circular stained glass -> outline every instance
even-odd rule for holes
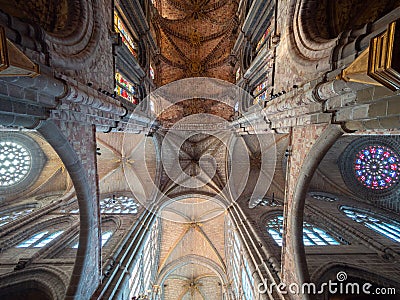
[[[400,163],[399,158],[393,150],[388,147],[380,145],[372,145],[370,146],[366,146],[355,155],[354,168],[355,174],[358,181],[367,188],[375,190],[383,190],[392,186],[398,182],[399,178]]]
[[[28,174],[31,168],[31,156],[29,151],[25,147],[18,143],[10,141],[0,141],[0,187],[6,187],[14,185],[18,183],[24,179]]]

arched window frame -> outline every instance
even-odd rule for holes
[[[1,243],[0,247],[5,251],[10,250],[8,249],[14,248],[28,240],[37,234],[41,232],[47,232],[50,236],[53,232],[60,231],[65,232],[67,228],[71,227],[72,219],[67,216],[60,216],[62,217],[51,218],[39,223],[37,223],[33,226],[27,226],[19,230],[16,234],[5,240]],[[46,246],[53,241],[49,241],[45,246]],[[46,238],[46,235],[41,238]],[[38,247],[30,247],[33,248],[40,248]],[[24,248],[26,247],[17,247],[19,248]]]
[[[11,207],[2,211],[0,211],[0,227],[8,224],[15,221],[16,220],[33,212],[35,209],[37,205],[35,204],[28,204],[24,205],[20,205],[15,207]]]
[[[36,233],[27,239],[15,246],[17,248],[41,248],[46,246],[50,243],[58,238],[64,231],[65,230],[58,230],[52,231],[48,230],[44,230],[37,233]]]
[[[343,240],[339,237],[335,237],[330,231],[322,227],[310,222],[304,221],[303,224],[303,240],[304,246],[334,246],[344,244]],[[265,225],[266,230],[270,237],[278,246],[282,247],[283,237],[283,212],[273,214],[269,215],[269,217],[265,219],[266,224]],[[273,222],[269,228],[269,222]]]
[[[379,234],[384,237],[392,241],[400,243],[400,222],[397,220],[393,220],[386,217],[378,213],[358,208],[343,205],[338,208],[345,216],[354,221],[368,228],[374,232]]]

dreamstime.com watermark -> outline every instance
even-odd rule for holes
[[[375,287],[370,283],[359,283],[345,282],[347,279],[347,274],[341,270],[336,276],[338,283],[331,280],[323,283],[318,287],[313,283],[307,283],[299,284],[295,283],[287,284],[283,282],[279,283],[280,284],[270,283],[264,279],[257,287],[259,293],[263,294],[267,293],[272,294],[275,290],[282,294],[308,294],[313,295],[324,294],[328,292],[332,294],[361,295],[396,295],[396,288],[392,287]]]

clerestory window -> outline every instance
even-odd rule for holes
[[[349,207],[343,206],[340,209],[345,215],[353,220],[358,223],[362,224],[367,227],[389,239],[390,239],[396,242],[400,242],[400,224],[398,222],[374,215],[361,210]]]
[[[24,241],[16,246],[18,248],[40,248],[45,246],[55,239],[63,233],[62,229],[61,231],[50,232],[48,231],[44,231],[35,234],[28,239]]]
[[[9,223],[17,219],[22,216],[26,215],[32,212],[34,210],[31,208],[27,209],[17,210],[14,211],[8,212],[0,212],[0,227]]]
[[[303,222],[303,242],[305,246],[316,246],[337,245],[342,244],[330,234],[323,229],[319,228],[312,224],[307,222]],[[278,245],[282,247],[283,231],[283,218],[282,214],[277,216],[273,217],[267,222],[266,227],[267,231]]]

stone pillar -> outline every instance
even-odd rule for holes
[[[309,184],[316,169],[319,163],[331,146],[343,133],[339,125],[314,124],[305,126],[293,128],[291,132],[290,153],[287,171],[286,188],[284,208],[284,231],[282,253],[282,281],[288,286],[293,283],[301,284],[310,281],[307,266],[302,238],[302,233],[303,215],[305,199]],[[309,299],[309,295],[295,295],[291,294],[289,298],[296,299]]]
[[[73,121],[59,120],[47,120],[42,122],[38,130],[46,139],[60,157],[69,173],[79,202],[80,218],[80,224],[79,245],[74,267],[69,286],[66,295],[66,299],[90,299],[93,293],[100,282],[101,266],[100,223],[100,217],[98,195],[98,185],[96,165],[96,156],[95,129],[93,125],[78,123]]]

